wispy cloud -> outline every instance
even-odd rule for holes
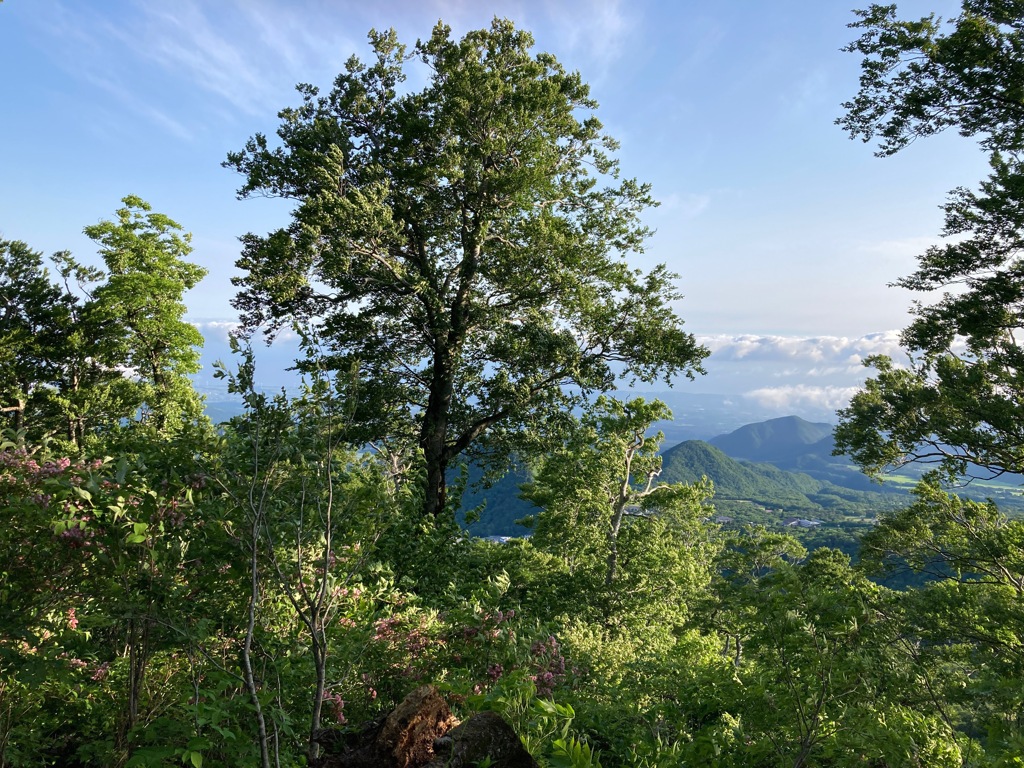
[[[638,25],[635,16],[628,12],[624,3],[619,0],[595,0],[591,2],[566,4],[562,3],[550,4],[545,8],[555,36],[559,41],[559,50],[565,52],[574,58],[585,58],[589,80],[601,80],[625,53],[632,35]]]
[[[780,97],[785,107],[798,116],[822,105],[828,105],[829,109],[833,107],[830,100],[828,76],[824,67],[818,67],[805,73],[792,83],[788,91],[782,90]]]
[[[671,193],[662,199],[657,212],[659,216],[664,216],[669,218],[686,220],[698,217],[710,206],[712,198],[710,194],[688,193]]]
[[[355,48],[353,41],[329,31],[340,27],[335,19],[316,6],[305,5],[301,8],[263,3],[258,1],[211,4],[180,0],[171,6],[150,3],[140,6],[142,14],[137,21],[111,32],[123,44],[132,48],[140,58],[151,61],[166,72],[185,77],[202,90],[247,114],[260,114],[280,108],[283,94],[290,91],[296,82],[315,80],[326,71],[333,76]]]
[[[862,243],[858,248],[860,252],[871,255],[875,259],[881,257],[884,261],[897,263],[901,265],[908,264],[925,252],[931,247],[949,244],[962,240],[964,236],[945,238],[932,236],[915,236],[882,240],[873,242]]]
[[[492,15],[508,15],[529,28],[534,13],[549,37],[558,41],[557,51],[577,61],[597,78],[623,56],[638,23],[622,0],[600,0],[534,7],[511,0],[497,3],[483,12],[478,4],[453,0],[430,3],[397,2],[382,8],[351,2],[312,2],[278,3],[265,0],[222,0],[216,4],[199,0],[179,0],[173,3],[137,2],[126,4],[121,14],[109,14],[70,0],[53,0],[48,12],[37,28],[43,47],[73,76],[113,97],[122,111],[125,107],[180,139],[189,138],[196,131],[177,115],[188,114],[198,123],[241,116],[270,116],[298,99],[292,90],[298,81],[328,85],[353,53],[366,57],[365,31],[372,25],[383,29],[395,22],[406,42],[427,36],[439,13],[459,30],[488,24]]]
[[[99,13],[86,4],[54,2],[37,30],[44,47],[74,77],[112,97],[121,109],[127,108],[179,138],[191,138],[193,133],[176,114],[202,115],[204,120],[229,118],[233,115],[271,115],[296,99],[292,89],[297,82],[329,82],[358,45],[338,18],[339,11],[327,4],[274,4],[256,0],[226,0],[216,3],[181,0],[171,4],[138,2],[127,6],[117,15]]]
[[[85,81],[114,97],[122,104],[136,113],[159,125],[169,133],[183,140],[191,140],[194,136],[193,132],[181,122],[175,119],[159,108],[133,93],[128,87],[108,78],[92,73],[86,72],[81,74]]]
[[[254,50],[242,48],[240,37],[235,36],[233,40],[216,28],[204,11],[194,2],[180,0],[172,6],[161,4],[149,4],[142,6],[144,13],[140,24],[115,30],[114,35],[125,45],[133,48],[139,57],[154,60],[163,70],[184,75],[201,88],[222,99],[243,112],[256,113],[267,99],[273,84],[261,76],[263,68],[253,56]]]

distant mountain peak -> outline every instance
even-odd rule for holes
[[[786,416],[743,426],[733,432],[713,438],[710,443],[730,456],[758,461],[784,461],[806,451],[809,447],[832,439],[833,425],[826,423],[808,421],[798,416]]]

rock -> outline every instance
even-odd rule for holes
[[[397,768],[417,768],[426,764],[434,757],[433,745],[435,741],[443,736],[457,724],[445,700],[433,686],[425,685],[411,692],[387,718],[376,739],[377,754],[391,758],[392,762],[387,763]]]
[[[509,724],[495,712],[483,712],[473,716],[451,731],[436,744],[437,759],[426,768],[469,768],[487,759],[491,768],[538,768],[538,764],[523,746],[519,737]]]
[[[385,719],[369,723],[357,732],[344,733],[335,729],[324,729],[316,733],[315,740],[324,747],[326,753],[317,762],[318,768],[421,768],[434,760],[434,742],[446,735],[457,723],[446,702],[436,689],[428,685],[412,691]]]
[[[374,748],[374,742],[384,722],[384,717],[377,720],[366,723],[356,731],[344,730],[337,728],[324,728],[317,731],[312,739],[321,746],[322,754],[315,764],[316,768],[373,768],[380,764]]]

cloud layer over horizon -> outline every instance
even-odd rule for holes
[[[700,391],[739,395],[765,409],[781,415],[792,414],[821,417],[845,406],[871,373],[863,362],[873,355],[886,355],[899,362],[907,360],[899,343],[900,331],[886,330],[857,337],[737,334],[698,335],[698,340],[712,352],[706,366],[708,374],[695,385]]]
[[[857,337],[736,334],[698,335],[698,340],[713,352],[705,365],[709,373],[693,382],[678,382],[678,393],[736,395],[772,414],[822,418],[845,406],[871,372],[862,362],[872,355],[889,355],[899,362],[906,359],[899,344],[899,331],[887,330]],[[293,333],[282,333],[269,348],[260,342],[254,343],[261,385],[272,389],[295,384],[295,374],[287,371],[298,352],[298,340]],[[196,320],[192,323],[203,333],[206,340],[203,357],[205,371],[214,360],[229,360],[228,335],[239,326],[236,321],[214,320]],[[215,397],[219,386],[203,374],[201,380],[210,396]]]

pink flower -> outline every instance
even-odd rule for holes
[[[67,613],[68,625],[72,630],[76,630],[78,626],[78,620],[75,614],[75,608],[72,607],[68,609]]]
[[[332,712],[333,717],[337,723],[342,725],[347,723],[344,713],[345,702],[339,693],[330,693],[325,691],[322,698]]]

